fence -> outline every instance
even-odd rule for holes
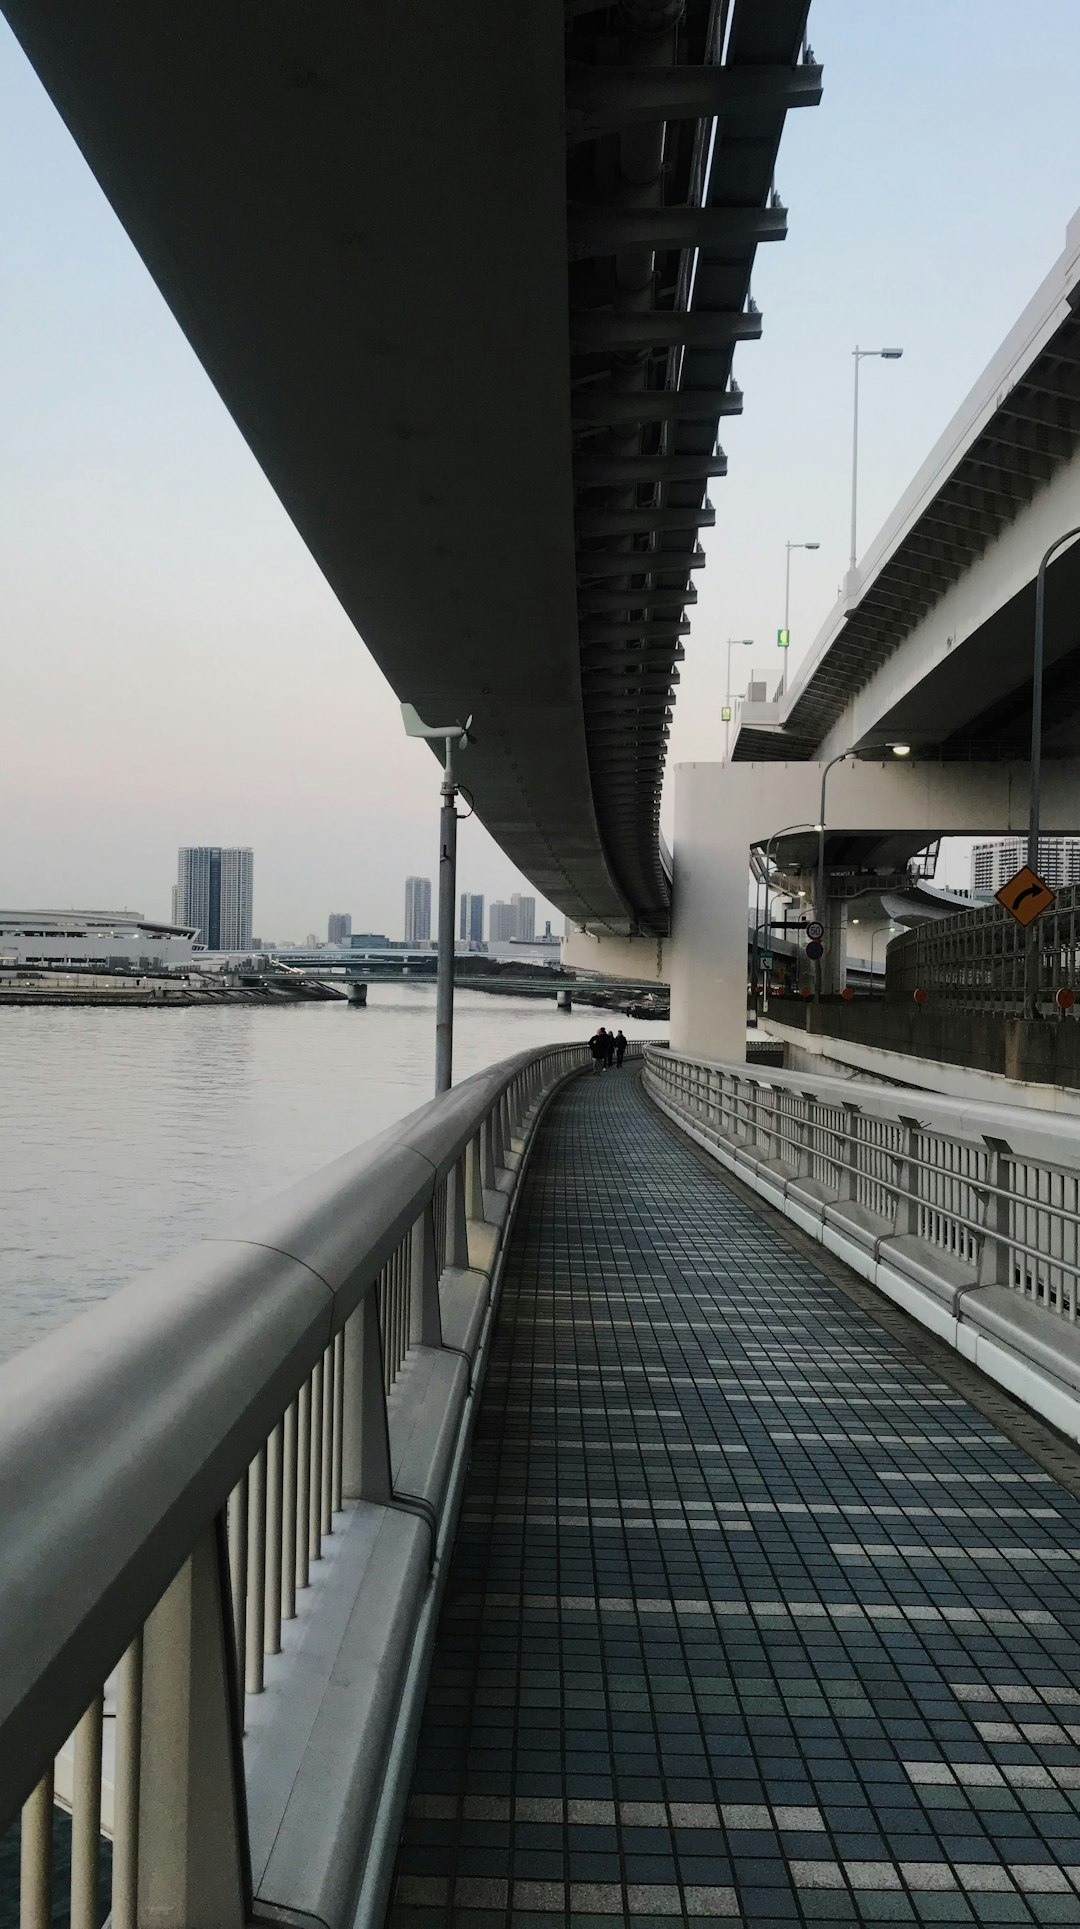
[[[962,1297],[974,1289],[1003,1288],[1071,1328],[1076,1324],[1080,1275],[1080,1119],[961,1102],[910,1090],[823,1078],[767,1073],[680,1056],[650,1046],[646,1050],[646,1085],[670,1114],[723,1154],[725,1162],[885,1289],[901,1280],[933,1297],[955,1322]],[[927,1312],[913,1292],[893,1292],[921,1316]]]
[[[917,989],[924,989],[935,1004],[947,1004],[958,1010],[1009,1015],[1022,1013],[1024,998],[1024,966],[1026,933],[1000,904],[971,909],[921,926],[890,943],[886,951],[886,997],[909,1002]],[[1057,991],[1080,989],[1080,888],[1072,886],[1059,891],[1055,904],[1037,920],[1039,1007],[1046,1012],[1054,1010]]]
[[[207,1923],[238,1929],[259,1909],[350,1924],[360,1894],[375,1919],[394,1834],[389,1759],[420,1664],[421,1629],[433,1621],[443,1544],[452,1526],[494,1269],[525,1144],[546,1097],[586,1061],[587,1047],[571,1045],[518,1056],[469,1080],[233,1229],[135,1282],[0,1370],[0,1827],[21,1817],[21,1929],[45,1929],[69,1901],[71,1929],[98,1929],[103,1836],[110,1838],[113,1929]],[[53,1810],[57,1800],[71,1812],[70,1897],[54,1895]]]

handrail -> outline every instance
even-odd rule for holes
[[[490,1274],[518,1161],[510,1141],[523,1145],[548,1094],[587,1062],[587,1046],[574,1044],[518,1054],[472,1077],[228,1228],[113,1294],[0,1369],[0,1829],[24,1808],[23,1856],[47,1857],[43,1818],[51,1807],[52,1761],[74,1729],[76,1770],[86,1719],[100,1742],[102,1684],[140,1645],[205,1545],[210,1579],[233,1609],[233,1653],[218,1656],[220,1681],[238,1668],[251,1693],[262,1688],[263,1652],[274,1653],[312,1559],[348,1497],[392,1507],[386,1394],[423,1347],[442,1349],[439,1279],[478,1265]],[[133,1836],[148,1797],[124,1783],[122,1736],[145,1755],[154,1697],[143,1700],[141,1675],[134,1710],[118,1711],[115,1805],[129,1801]],[[251,1902],[237,1815],[238,1920]],[[240,1728],[233,1720],[226,1780],[236,1776]],[[80,1837],[91,1860],[99,1816]],[[221,1567],[227,1511],[231,1551],[230,1572]],[[136,1915],[113,1898],[117,1929]],[[202,1656],[206,1619],[187,1656]],[[158,1845],[152,1827],[140,1853],[152,1857]],[[138,1879],[128,1841],[128,1889]]]
[[[649,1046],[645,1050],[647,1087],[670,1114],[720,1150],[732,1167],[824,1238],[842,1238],[851,1252],[865,1249],[870,1277],[889,1242],[905,1240],[927,1277],[936,1278],[941,1297],[983,1286],[1004,1286],[1072,1325],[1080,1313],[1080,1120],[1010,1106],[963,1101],[927,1092],[695,1058]]]

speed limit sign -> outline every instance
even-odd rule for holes
[[[808,939],[812,941],[820,941],[824,936],[824,927],[822,923],[818,921],[809,921],[806,926],[806,934]]]

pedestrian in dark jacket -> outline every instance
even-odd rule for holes
[[[620,1028],[613,1041],[617,1068],[621,1068],[627,1047],[627,1039]]]
[[[614,1037],[609,1031],[605,1030],[604,1035],[604,1069],[610,1069],[614,1061],[615,1051],[615,1042]]]
[[[594,1075],[603,1070],[606,1064],[606,1043],[607,1035],[602,1025],[589,1041],[589,1047],[592,1054]]]

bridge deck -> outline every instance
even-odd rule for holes
[[[1080,1502],[958,1391],[977,1382],[928,1338],[911,1350],[829,1281],[837,1269],[712,1172],[652,1110],[631,1069],[576,1083],[552,1108],[538,1138],[517,1224],[435,1659],[392,1904],[394,1929],[547,1929],[694,1920],[733,1924],[1080,1922]]]

